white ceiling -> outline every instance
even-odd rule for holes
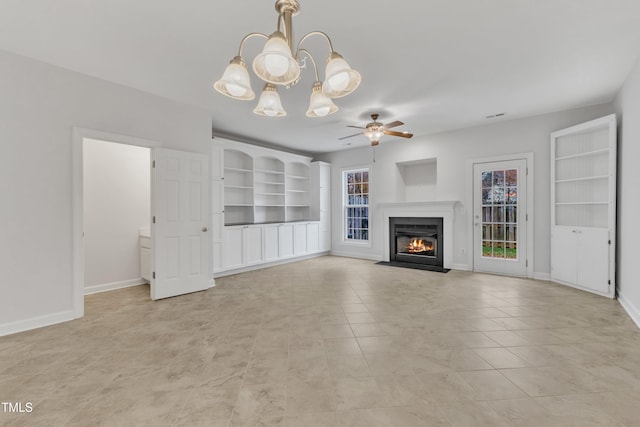
[[[406,125],[396,130],[410,130],[418,137],[433,133],[487,123],[486,115],[507,113],[493,122],[611,101],[640,55],[640,0],[406,0],[402,1],[360,0],[301,0],[301,13],[294,18],[294,40],[312,30],[328,32],[336,49],[362,76],[362,84],[354,94],[335,100],[341,111],[322,120],[305,117],[314,74],[306,69],[298,86],[280,92],[288,117],[269,118],[253,115],[255,101],[236,101],[216,93],[211,86],[237,51],[241,37],[250,32],[272,33],[276,24],[275,0],[4,0],[0,2],[0,49],[5,50],[206,109],[212,113],[213,127],[220,133],[236,135],[305,152],[325,152],[369,144],[364,135],[341,142],[336,139],[354,132],[345,125],[365,125],[371,112],[378,112],[383,123],[401,119]],[[322,65],[328,53],[324,40],[311,38],[305,46]],[[254,38],[248,42],[243,56],[249,65],[264,43]],[[258,96],[263,84],[252,75],[252,87]],[[383,144],[395,138],[385,137]]]

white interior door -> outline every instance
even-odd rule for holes
[[[526,277],[527,273],[527,229],[526,225],[527,213],[527,199],[526,190],[527,168],[526,159],[474,164],[473,195],[474,211],[474,271]]]
[[[207,207],[209,206],[209,165],[207,155],[157,148],[153,152],[154,168],[153,166],[152,214],[153,273],[151,284],[151,299],[160,299],[208,289],[209,262],[212,240],[209,235],[210,219]]]

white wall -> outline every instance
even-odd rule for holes
[[[458,268],[471,268],[471,242],[467,241],[467,231],[471,220],[467,203],[469,178],[467,168],[467,160],[487,157],[534,152],[534,227],[535,231],[534,274],[541,278],[548,277],[550,270],[549,245],[550,236],[549,163],[549,136],[551,132],[612,113],[613,104],[596,106],[521,119],[503,121],[488,125],[405,140],[388,137],[376,148],[374,164],[372,147],[366,147],[331,153],[318,157],[332,164],[332,189],[341,189],[341,170],[355,166],[371,165],[371,204],[373,208],[370,214],[371,246],[354,245],[344,242],[339,226],[333,229],[332,246],[333,253],[382,260],[382,236],[375,231],[382,227],[374,205],[381,202],[404,201],[406,194],[399,188],[402,178],[395,163],[415,161],[422,159],[437,158],[437,169],[436,200],[456,200],[461,202],[455,210],[454,227],[454,265]],[[333,213],[333,224],[342,224],[341,196],[340,191],[333,191],[332,197]],[[465,254],[460,253],[465,248]]]
[[[150,149],[148,148],[89,139],[85,139],[83,145],[84,256],[85,278],[85,291],[89,292],[110,289],[143,282],[140,271],[139,227],[149,227],[150,209]]]
[[[634,319],[640,327],[640,283],[638,279],[638,270],[636,265],[640,254],[640,223],[638,219],[640,211],[640,169],[639,165],[640,157],[640,63],[638,63],[626,81],[615,102],[616,110],[619,120],[618,149],[618,211],[617,234],[617,288],[620,301]]]
[[[69,319],[72,315],[72,127],[76,126],[156,141],[165,147],[210,154],[211,118],[207,111],[167,100],[159,97],[8,53],[0,51],[0,157],[0,192],[1,198],[0,220],[0,335]]]

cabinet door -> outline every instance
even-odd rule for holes
[[[244,257],[244,243],[243,233],[244,227],[225,227],[225,240],[224,245],[225,249],[224,254],[224,265],[226,269],[238,268],[244,265],[243,259]]]
[[[276,261],[279,257],[279,231],[278,233],[279,225],[265,225],[264,228],[264,261]]]
[[[263,245],[262,226],[248,226],[243,229],[245,252],[245,265],[257,264],[263,261]]]
[[[307,234],[306,238],[307,242],[307,253],[315,253],[319,251],[319,223],[307,223]]]
[[[279,250],[279,258],[285,258],[293,256],[294,252],[294,240],[293,225],[286,225],[284,224],[279,226],[278,230],[279,236],[278,240]]]
[[[304,224],[295,224],[294,229],[294,255],[299,256],[297,255],[302,255],[307,253],[307,224],[303,223]]]
[[[320,251],[322,252],[326,252],[331,250],[331,237],[330,230],[324,231],[324,230],[320,232]]]
[[[607,229],[591,228],[585,228],[583,229],[577,229],[577,270],[578,278],[576,283],[588,288],[603,293],[608,292],[609,284],[609,267],[608,263],[609,257],[609,234]]]
[[[573,228],[561,227],[556,227],[553,231],[551,242],[551,280],[572,284],[577,283],[578,256],[577,251],[578,246],[577,237],[577,230]]]

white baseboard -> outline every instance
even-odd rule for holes
[[[550,275],[551,274],[547,273],[534,272],[533,278],[536,280],[546,281],[550,281],[551,279]]]
[[[355,252],[338,251],[334,251],[332,250],[329,255],[343,257],[360,259],[364,259],[376,261],[382,261],[382,258],[380,256],[369,254],[363,254]]]
[[[640,310],[630,301],[621,294],[618,295],[618,300],[622,306],[637,326],[640,328]]]
[[[18,321],[7,323],[0,325],[0,336],[8,335],[26,331],[68,321],[76,319],[75,318],[73,310],[60,312],[46,315]]]
[[[454,263],[451,268],[455,270],[470,271],[471,271],[471,269],[469,265],[467,264]]]
[[[215,281],[215,280],[216,279],[212,278],[208,280],[208,288],[212,288],[216,286]]]
[[[260,269],[289,263],[304,260],[328,255],[328,252],[322,252],[306,255],[282,259],[275,261],[257,264],[240,268],[214,272],[214,278],[217,278],[240,273],[257,270]]]
[[[96,285],[84,287],[84,294],[87,295],[109,291],[117,289],[125,288],[139,285],[148,283],[145,279],[141,278],[137,278],[124,281],[115,282]]]

